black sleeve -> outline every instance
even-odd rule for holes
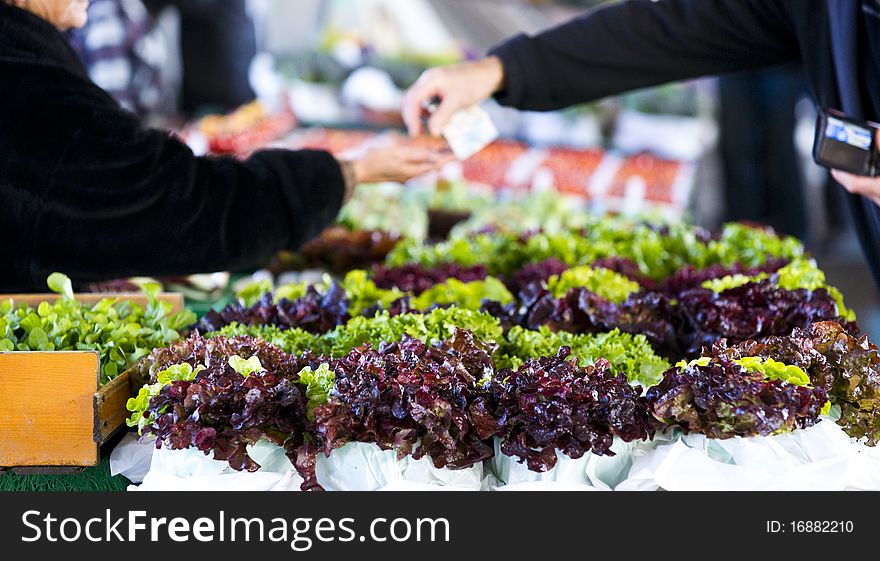
[[[809,9],[803,3],[790,8],[787,0],[628,0],[593,10],[562,25],[532,37],[519,35],[496,47],[489,53],[499,56],[505,69],[505,88],[496,97],[501,103],[523,109],[551,110],[630,90],[676,80],[740,70],[796,60],[799,52],[793,26],[787,14],[789,9]]]
[[[72,135],[50,174],[42,208],[36,214],[30,276],[38,281],[54,270],[66,272],[77,282],[133,275],[171,275],[236,269],[258,265],[282,248],[295,248],[316,235],[335,219],[344,197],[344,177],[334,157],[324,151],[261,151],[244,162],[224,157],[195,157],[186,145],[166,131],[143,129],[134,117],[117,106],[102,91],[83,81],[70,92],[73,106],[45,108],[66,120],[85,106],[92,107],[70,130]]]

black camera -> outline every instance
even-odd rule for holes
[[[813,158],[818,164],[828,168],[836,169],[862,176],[880,176],[880,156],[874,146],[875,133],[880,125],[868,122],[861,122],[850,119],[840,112],[828,109],[821,109],[818,116],[813,151]]]

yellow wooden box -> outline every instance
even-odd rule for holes
[[[134,378],[130,372],[125,372],[104,386],[100,387],[100,368],[98,351],[19,352],[0,352],[0,468],[77,468],[98,465],[101,445],[123,427],[127,417],[126,402],[141,386],[144,381]],[[146,307],[145,294],[124,293],[120,294],[79,294],[76,299],[88,305],[106,297],[128,300]],[[59,295],[2,295],[2,300],[12,298],[16,303],[35,306],[41,302],[54,302]],[[174,293],[162,293],[158,299],[172,303],[174,312],[183,308],[183,295]]]

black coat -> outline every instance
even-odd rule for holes
[[[169,275],[237,269],[256,265],[280,249],[295,248],[321,232],[336,217],[344,196],[344,180],[338,163],[329,153],[317,151],[260,151],[243,163],[231,158],[196,158],[186,145],[167,132],[146,129],[106,93],[92,83],[64,37],[47,22],[0,1],[0,292],[46,290],[45,279],[52,271],[63,271],[79,282],[135,275]]]
[[[880,0],[629,0],[594,10],[563,25],[533,37],[519,35],[492,50],[501,58],[506,74],[505,90],[497,96],[502,103],[523,109],[550,110],[638,88],[686,78],[739,71],[788,62],[799,62],[805,71],[814,100],[820,106],[838,109],[857,119],[880,120],[880,43]],[[848,195],[848,203],[864,250],[876,281],[880,282],[880,208],[863,197]]]

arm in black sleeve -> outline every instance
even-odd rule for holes
[[[33,226],[31,277],[37,282],[53,270],[65,271],[78,282],[97,279],[135,275],[168,275],[236,269],[259,264],[281,249],[296,247],[316,235],[336,218],[346,189],[339,164],[329,153],[318,151],[262,151],[243,162],[231,158],[195,157],[186,145],[165,131],[143,129],[133,116],[120,109],[102,92],[84,80],[71,95],[76,107],[46,108],[70,123],[65,130],[74,131],[50,174],[43,205]],[[91,107],[92,111],[80,111],[83,106]]]
[[[688,78],[735,71],[798,59],[798,45],[788,13],[789,0],[629,0],[593,10],[562,25],[534,36],[518,35],[489,52],[501,58],[505,71],[505,89],[496,96],[501,103],[522,109],[551,110],[630,90]]]

